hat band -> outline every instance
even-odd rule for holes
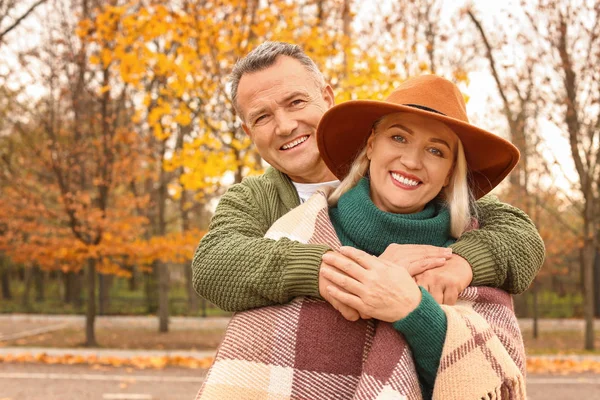
[[[431,108],[424,106],[413,104],[405,104],[403,105],[419,109],[426,111],[435,113],[446,116],[447,115],[443,113]]]

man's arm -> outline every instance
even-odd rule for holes
[[[318,274],[322,256],[330,247],[322,245],[307,245],[284,238],[276,241],[263,238],[270,225],[286,211],[280,202],[273,200],[277,194],[272,190],[267,190],[259,185],[258,180],[250,180],[245,184],[238,184],[231,187],[221,199],[210,224],[209,232],[204,236],[196,250],[192,264],[194,289],[199,294],[226,311],[241,311],[256,307],[288,302],[296,296],[307,295],[319,296]]]
[[[456,243],[451,246],[453,252],[464,258],[471,266],[473,273],[472,286],[488,286],[501,288],[512,294],[522,293],[529,287],[542,265],[545,257],[545,249],[543,241],[532,221],[524,212],[508,204],[498,201],[496,197],[488,195],[477,201],[480,227],[463,234]]]

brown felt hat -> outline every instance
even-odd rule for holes
[[[355,158],[365,146],[375,121],[386,115],[399,112],[412,113],[441,121],[455,132],[463,145],[470,175],[469,183],[474,195],[478,199],[493,189],[510,173],[519,160],[519,151],[512,143],[496,135],[470,124],[467,115],[463,95],[455,84],[443,78],[433,75],[424,75],[406,80],[384,101],[356,100],[345,102],[333,107],[326,112],[320,121],[317,132],[317,140],[320,153],[328,168],[341,180],[346,176]]]

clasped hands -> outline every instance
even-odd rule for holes
[[[391,244],[381,256],[377,257],[351,247],[342,247],[339,252],[327,252],[323,256],[319,277],[319,289],[321,296],[342,314],[347,320],[354,321],[360,318],[366,319],[373,318],[388,322],[393,322],[405,317],[418,306],[421,300],[421,293],[418,286],[423,286],[434,298],[438,303],[451,305],[456,303],[459,293],[472,282],[472,268],[464,258],[452,253],[452,249],[425,245],[405,245]]]

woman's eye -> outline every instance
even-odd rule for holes
[[[430,148],[429,151],[432,154],[436,156],[443,157],[443,155],[444,155],[442,151],[436,148]]]
[[[402,143],[406,142],[406,140],[403,136],[399,135],[395,135],[391,138],[395,141]]]

